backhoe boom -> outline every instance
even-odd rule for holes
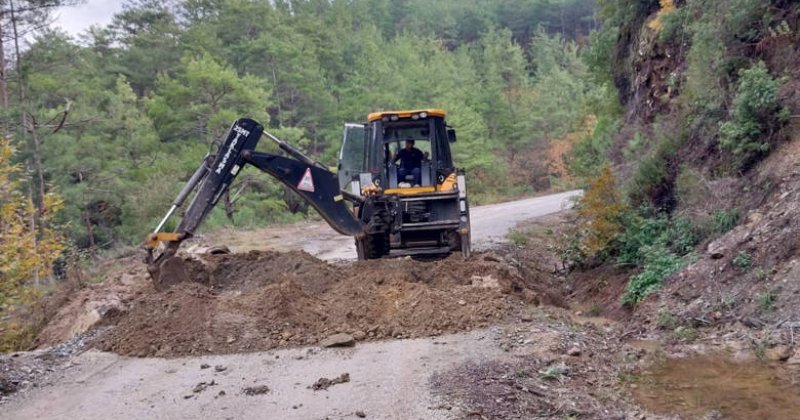
[[[241,119],[234,122],[216,155],[206,156],[173,202],[171,207],[154,232],[148,236],[145,246],[148,252],[148,268],[157,288],[184,280],[185,273],[176,268],[178,263],[171,260],[184,240],[192,237],[219,200],[226,192],[245,165],[252,165],[271,175],[297,193],[314,208],[333,229],[342,234],[358,237],[362,235],[366,226],[351,213],[345,203],[347,196],[340,191],[337,176],[323,166],[283,141],[264,131],[260,124],[250,119]],[[281,149],[296,159],[254,151],[263,133],[276,142]],[[196,194],[187,208],[176,230],[169,233],[160,231],[174,213],[196,189]],[[162,273],[163,266],[171,266],[167,273]]]

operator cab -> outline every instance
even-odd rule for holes
[[[450,143],[455,141],[455,131],[447,126],[444,111],[437,109],[380,112],[369,114],[367,124],[345,124],[344,139],[339,158],[339,177],[341,189],[345,189],[350,183],[352,192],[360,195],[362,188],[377,187],[388,193],[405,194],[435,192],[455,171],[452,161]],[[402,159],[411,156],[410,160]]]

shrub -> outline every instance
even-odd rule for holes
[[[623,303],[632,305],[637,303],[659,288],[665,278],[682,268],[692,259],[691,254],[693,248],[699,241],[698,229],[686,218],[672,218],[662,213],[655,213],[643,207],[639,212],[631,212],[626,215],[625,220],[626,229],[618,240],[618,262],[635,265],[642,268],[641,272],[630,279]]]
[[[565,157],[565,163],[571,175],[581,178],[586,178],[597,177],[601,172],[607,161],[606,155],[608,150],[613,142],[614,135],[618,132],[621,122],[615,118],[607,117],[600,117],[597,122],[592,133],[586,136],[576,143],[569,155]]]
[[[658,312],[656,326],[661,329],[672,330],[676,328],[678,324],[676,317],[666,310],[662,308]]]
[[[674,202],[674,179],[676,175],[673,171],[676,155],[683,142],[683,137],[681,133],[675,134],[665,127],[657,127],[654,141],[655,147],[646,157],[642,158],[632,177],[626,186],[627,200],[634,207],[643,205],[660,207],[658,208],[670,210]]]
[[[784,80],[772,78],[764,62],[760,61],[750,69],[744,69],[739,72],[740,77],[729,120],[720,124],[720,147],[733,153],[745,166],[769,151],[770,147],[769,141],[775,132],[788,121],[789,114],[787,108],[781,106],[778,95],[780,86]]]
[[[661,18],[661,29],[659,33],[659,41],[666,43],[676,43],[688,38],[691,35],[687,33],[686,25],[688,14],[688,8],[682,7],[673,12],[665,14]]]
[[[751,254],[745,251],[740,251],[732,261],[735,266],[742,270],[747,270],[751,266],[752,262],[752,258]]]
[[[586,256],[596,256],[600,254],[605,254],[610,250],[612,242],[616,240],[623,230],[622,218],[625,208],[615,184],[615,179],[610,168],[605,166],[598,177],[591,181],[584,196],[579,200],[577,210],[580,220],[581,246]]]
[[[513,243],[519,246],[525,246],[530,243],[530,239],[526,233],[518,230],[512,230],[507,234],[507,238]]]
[[[665,214],[652,214],[651,210],[644,208],[637,212],[630,212],[625,215],[624,222],[626,227],[624,233],[619,237],[617,246],[618,252],[618,262],[625,264],[631,264],[643,267],[646,257],[646,253],[651,247],[660,246],[672,253],[681,256],[688,255],[699,241],[700,237],[698,230],[687,218],[671,218]]]
[[[769,292],[760,293],[756,296],[759,307],[762,312],[768,312],[774,308],[774,304],[776,300],[776,294],[771,291],[767,291]]]
[[[645,260],[642,272],[632,277],[629,281],[625,295],[623,297],[623,303],[629,305],[634,305],[640,302],[645,298],[660,288],[665,278],[683,268],[690,260],[690,258],[678,256],[662,245],[655,245],[657,246],[648,247],[644,250]]]
[[[43,214],[36,219],[36,207],[24,192],[26,188],[21,178],[22,168],[11,161],[14,151],[9,141],[0,139],[0,353],[26,347],[34,333],[33,324],[25,317],[37,303],[41,293],[38,282],[50,276],[54,262],[59,258],[64,247],[63,241],[59,233],[52,228],[52,217],[63,207],[60,198],[50,193],[44,195]],[[29,222],[35,218],[39,226]]]
[[[730,209],[726,210],[718,210],[713,213],[709,229],[713,234],[722,235],[728,232],[734,228],[738,222],[740,216],[738,210],[734,209]]]

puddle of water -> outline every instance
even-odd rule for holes
[[[699,418],[717,411],[724,419],[800,419],[800,391],[788,381],[788,373],[768,364],[757,362],[738,363],[721,356],[699,356],[682,359],[669,359],[655,365],[643,374],[637,386],[632,392],[639,403],[658,414],[672,415],[676,414],[689,418]]]
[[[585,308],[581,306],[572,306],[569,312],[569,316],[572,321],[573,322],[580,325],[593,325],[597,327],[604,327],[613,326],[617,324],[615,321],[596,314],[596,311],[591,308]]]

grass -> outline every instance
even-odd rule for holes
[[[770,273],[769,271],[764,269],[764,268],[759,267],[753,271],[753,274],[757,280],[762,281],[766,280],[769,277]]]
[[[775,302],[778,296],[772,291],[768,291],[766,292],[757,294],[756,298],[759,308],[763,312],[768,312],[774,309]]]
[[[732,261],[733,264],[741,270],[744,271],[748,270],[751,266],[752,262],[752,256],[749,252],[745,251],[740,251]]]
[[[521,231],[517,230],[511,230],[507,235],[508,240],[515,244],[519,246],[526,246],[530,244],[530,240],[529,236],[525,233]]]
[[[558,365],[551,366],[539,372],[542,379],[551,380],[557,380],[569,374],[569,368],[562,364]]]
[[[686,342],[691,342],[695,340],[698,336],[698,331],[694,327],[688,326],[680,326],[674,329],[674,334],[675,338],[681,341]]]
[[[672,330],[676,328],[678,324],[676,317],[669,312],[661,308],[658,313],[656,325],[657,324],[658,328],[668,330]]]
[[[732,230],[738,223],[740,216],[738,210],[734,209],[730,209],[726,210],[719,210],[714,212],[710,223],[709,230],[714,234],[720,236]]]

